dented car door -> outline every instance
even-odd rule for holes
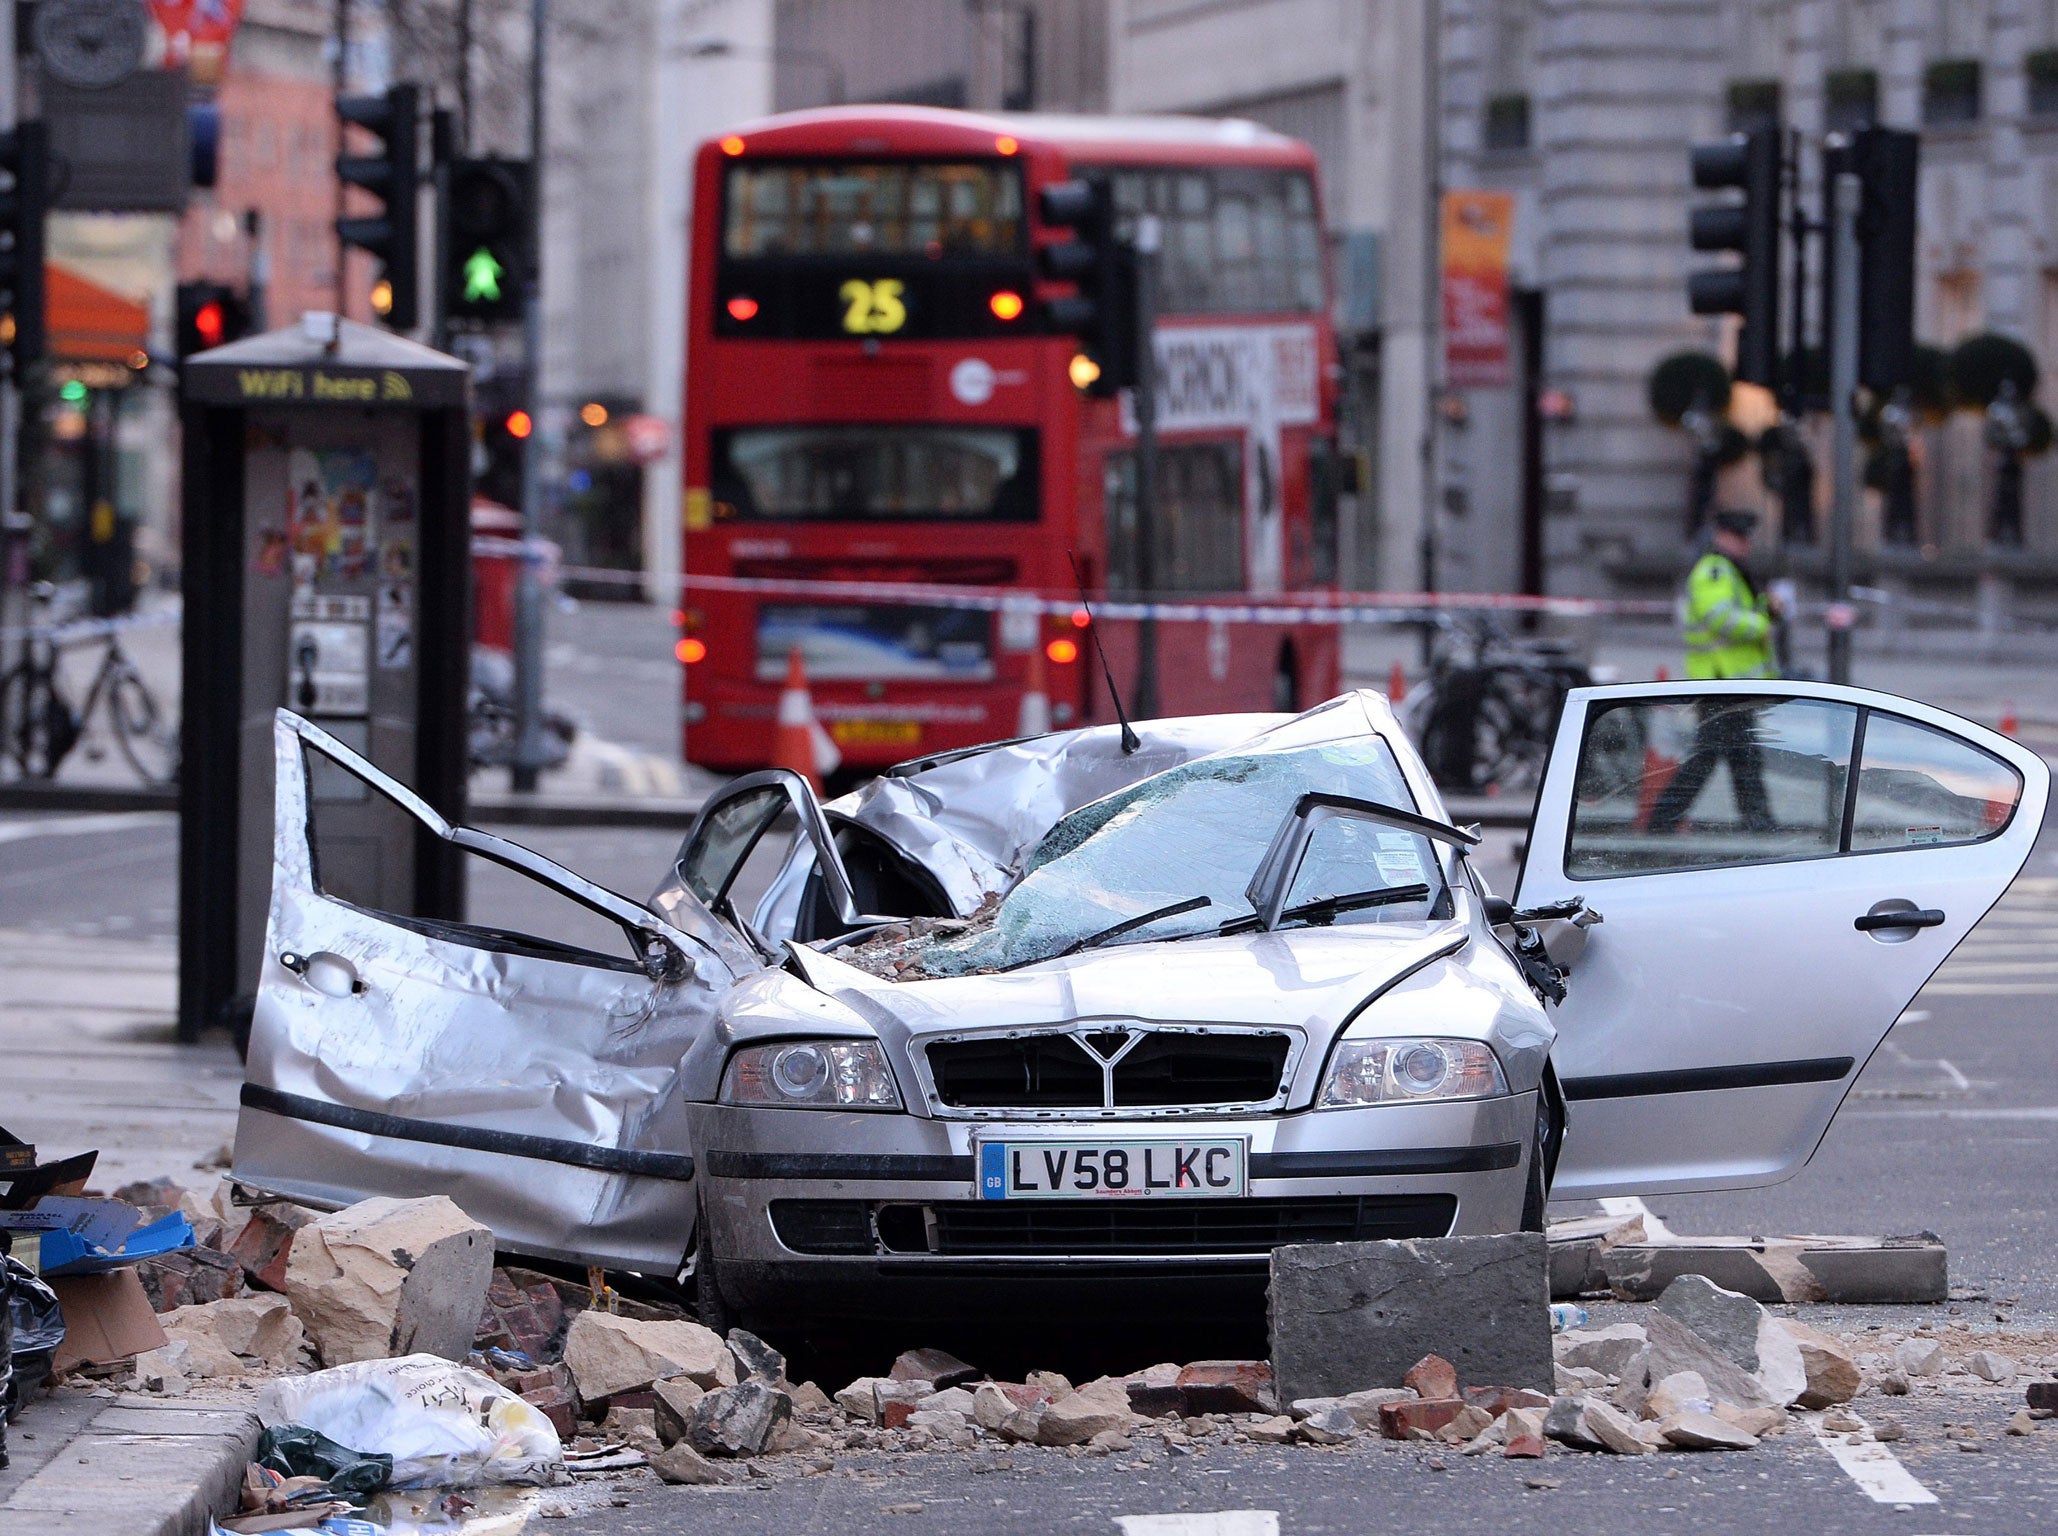
[[[1856,1077],[1908,1003],[2020,872],[2042,824],[2051,774],[2041,759],[2014,742],[1938,709],[1870,690],[1811,683],[1733,681],[1578,689],[1569,694],[1541,788],[1516,903],[1529,908],[1578,896],[1602,916],[1572,961],[1552,1059],[1568,1104],[1565,1142],[1553,1194],[1562,1197],[1754,1186],[1785,1179],[1809,1161]]]
[[[234,1177],[244,1185],[325,1206],[369,1197],[447,1194],[515,1251],[671,1275],[692,1246],[696,1194],[678,1064],[729,986],[763,962],[724,931],[688,893],[672,893],[670,921],[511,842],[447,823],[415,795],[308,722],[281,710],[275,725],[277,785],[273,895],[234,1152]],[[553,901],[563,900],[620,942],[609,950],[557,936],[375,911],[322,884],[319,801],[337,794],[377,799],[430,834],[505,869]]]

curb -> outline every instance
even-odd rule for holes
[[[171,1405],[159,1399],[128,1397],[99,1413],[84,1432],[21,1484],[0,1509],[0,1536],[54,1536],[119,1531],[124,1536],[204,1536],[216,1514],[236,1509],[243,1473],[261,1431],[256,1414],[240,1408]]]
[[[178,791],[172,787],[64,785],[49,783],[12,782],[0,785],[0,810],[121,812],[178,810]]]

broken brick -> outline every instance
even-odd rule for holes
[[[1186,1394],[1177,1384],[1160,1385],[1131,1380],[1127,1385],[1130,1408],[1133,1413],[1146,1417],[1167,1417],[1186,1413]]]
[[[976,1380],[982,1375],[978,1369],[940,1349],[923,1348],[903,1352],[893,1363],[889,1370],[890,1378],[897,1381],[923,1382],[938,1390]]]
[[[550,1420],[561,1441],[569,1442],[575,1435],[578,1425],[578,1409],[576,1399],[568,1389],[561,1387],[543,1387],[520,1393],[522,1400],[534,1407]]]
[[[1544,1457],[1545,1453],[1544,1424],[1546,1408],[1520,1407],[1511,1409],[1501,1421],[1504,1429],[1503,1456],[1516,1459]]]
[[[1379,1404],[1378,1410],[1380,1430],[1383,1437],[1391,1439],[1410,1439],[1416,1431],[1433,1433],[1449,1425],[1468,1406],[1461,1398],[1447,1397],[1438,1399],[1421,1398]]]
[[[1497,1418],[1512,1409],[1548,1409],[1551,1399],[1546,1395],[1529,1389],[1502,1387],[1477,1387],[1466,1389],[1460,1394],[1467,1403],[1481,1408],[1492,1418]]]
[[[1432,1354],[1422,1358],[1403,1375],[1403,1384],[1415,1391],[1419,1397],[1428,1400],[1446,1399],[1458,1396],[1458,1382],[1455,1369],[1450,1362],[1439,1356]]]
[[[1205,1361],[1192,1363],[1181,1370],[1175,1383],[1182,1395],[1186,1414],[1250,1412],[1269,1414],[1276,1412],[1272,1367],[1268,1361]]]
[[[165,1313],[182,1306],[209,1304],[242,1294],[245,1274],[237,1260],[229,1254],[199,1246],[148,1259],[137,1265],[137,1273],[154,1312]]]
[[[228,1250],[241,1265],[250,1282],[282,1294],[286,1287],[285,1277],[295,1233],[316,1218],[317,1213],[289,1203],[280,1202],[256,1207]]]

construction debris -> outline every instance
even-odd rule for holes
[[[422,1353],[458,1362],[470,1352],[493,1268],[493,1234],[443,1195],[419,1199],[372,1198],[312,1221],[295,1235],[285,1276],[286,1293],[329,1366]]]
[[[1654,1301],[1674,1280],[1692,1273],[1763,1303],[1927,1304],[1948,1299],[1948,1253],[1935,1233],[1880,1237],[1847,1236],[1691,1237],[1647,1233],[1641,1216],[1627,1219],[1604,1217],[1553,1223],[1548,1231],[1551,1296],[1558,1301],[1603,1294],[1625,1301]]]

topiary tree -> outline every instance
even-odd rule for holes
[[[1666,355],[1653,366],[1647,384],[1647,397],[1654,416],[1668,426],[1679,426],[1687,412],[1697,407],[1719,415],[1727,411],[1733,387],[1730,372],[1719,359],[1704,351],[1684,350]]]
[[[1953,405],[1985,409],[2000,397],[2004,383],[2013,383],[2016,399],[2027,400],[2033,395],[2039,378],[2035,357],[2020,341],[1991,331],[1968,337],[1950,351],[1946,375]]]

